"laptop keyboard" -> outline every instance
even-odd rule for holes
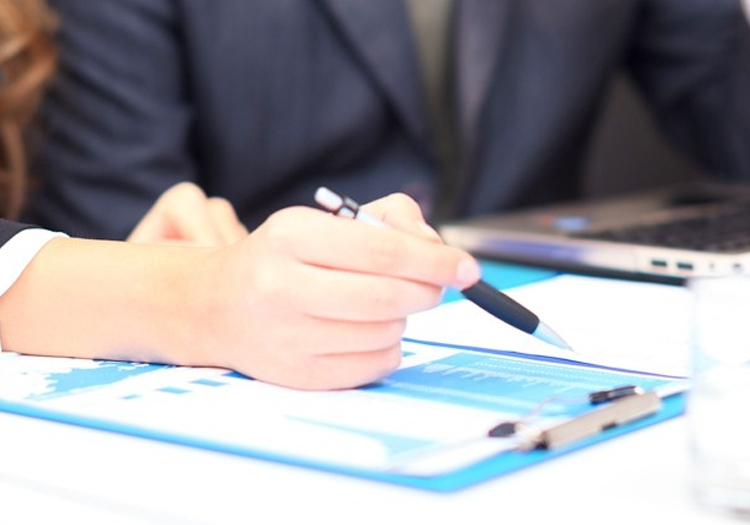
[[[750,206],[733,206],[728,208],[724,207],[703,213],[698,217],[692,217],[668,220],[669,222],[624,227],[593,232],[582,232],[572,235],[576,238],[590,239],[700,251],[713,252],[731,252],[750,250]]]

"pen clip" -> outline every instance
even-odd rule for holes
[[[331,210],[336,216],[346,217],[354,219],[358,217],[359,211],[359,204],[355,201],[348,197],[345,196],[341,198],[341,202],[339,206],[336,210]]]
[[[317,204],[327,211],[337,216],[355,219],[373,225],[381,227],[385,225],[381,220],[365,212],[356,201],[344,195],[339,194],[325,187],[319,187],[316,192],[314,198]]]

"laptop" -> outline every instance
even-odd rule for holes
[[[700,182],[651,190],[623,196],[552,205],[446,224],[439,229],[447,244],[463,248],[477,255],[500,260],[582,273],[672,281],[683,281],[690,277],[750,271],[750,185],[740,185]]]

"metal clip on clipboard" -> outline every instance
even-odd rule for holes
[[[655,391],[644,392],[633,386],[591,393],[589,397],[590,403],[599,405],[584,414],[545,429],[541,429],[524,425],[522,421],[499,423],[488,432],[489,440],[485,438],[474,438],[420,452],[415,455],[408,455],[389,465],[386,470],[412,476],[433,476],[460,467],[466,467],[467,458],[479,460],[512,451],[525,452],[537,449],[555,449],[598,434],[606,429],[631,422],[658,412],[662,406],[662,401]],[[501,445],[495,448],[490,445],[493,441]],[[510,438],[511,441],[501,439],[496,441],[492,438]]]
[[[602,405],[601,407],[577,417],[523,438],[518,450],[547,449],[559,448],[585,438],[593,436],[607,429],[621,425],[647,416],[656,413],[662,406],[662,401],[656,392],[651,391],[627,396]]]

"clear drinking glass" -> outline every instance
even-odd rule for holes
[[[693,489],[698,500],[707,506],[750,517],[750,276],[737,274],[723,277],[705,277],[693,279],[689,284],[693,301],[692,349],[693,381],[687,400],[687,416],[690,446]]]

